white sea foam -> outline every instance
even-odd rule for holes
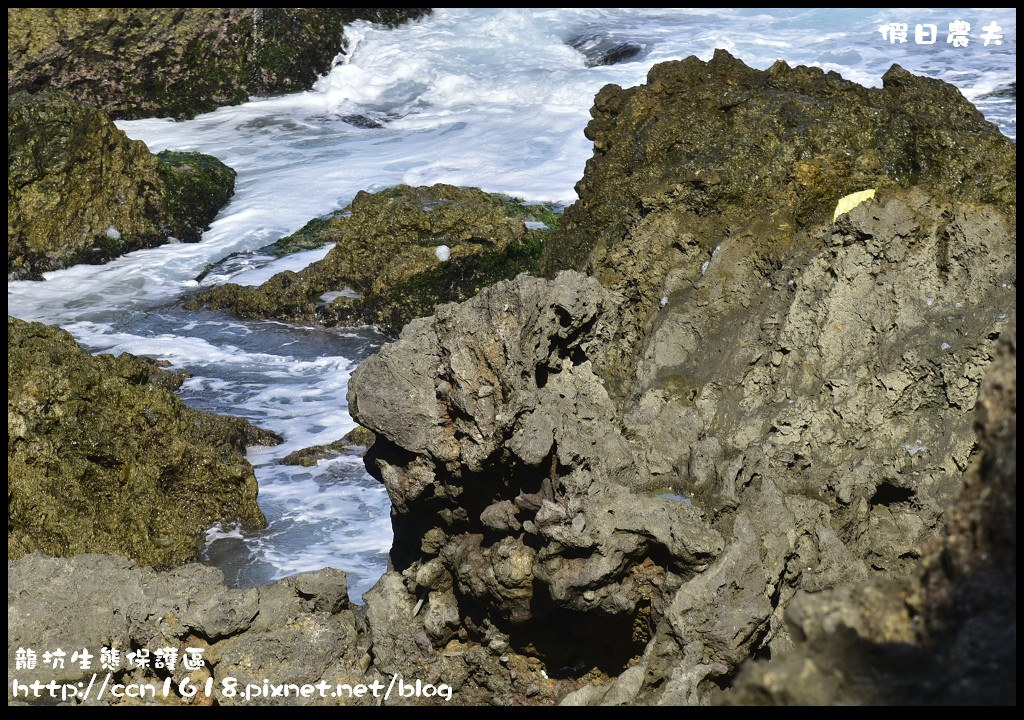
[[[320,301],[324,303],[329,303],[336,299],[343,297],[345,298],[358,299],[363,296],[350,287],[347,286],[341,289],[343,290],[326,292],[319,296]]]
[[[303,269],[309,265],[324,258],[335,245],[329,244],[320,248],[294,253],[275,260],[255,269],[230,277],[230,281],[239,285],[254,286],[260,285],[274,275],[285,270],[298,271]]]
[[[1006,10],[834,9],[800,10],[436,10],[430,17],[391,31],[361,22],[348,27],[349,51],[310,91],[224,108],[187,122],[158,119],[118,122],[119,126],[157,151],[168,148],[212,153],[238,171],[236,194],[197,244],[172,244],[131,253],[102,266],[79,266],[45,275],[46,283],[13,282],[8,285],[9,314],[62,325],[93,351],[131,352],[164,358],[194,374],[180,391],[186,402],[204,409],[244,416],[285,436],[282,446],[251,449],[269,528],[251,535],[233,529],[212,531],[206,555],[235,582],[254,583],[331,564],[348,572],[354,598],[370,587],[383,569],[391,537],[387,493],[366,475],[359,459],[349,455],[302,469],[277,465],[277,460],[294,449],[335,440],[354,426],[345,402],[349,372],[381,339],[367,329],[329,331],[231,320],[213,313],[188,313],[167,304],[197,287],[196,277],[213,262],[241,253],[203,278],[206,286],[228,280],[254,285],[282,269],[298,269],[329,251],[329,247],[279,260],[253,253],[317,217],[347,205],[359,190],[375,190],[403,182],[472,185],[538,202],[570,203],[592,146],[583,134],[594,95],[606,82],[628,87],[642,82],[653,63],[695,55],[706,60],[721,46],[759,69],[779,59],[835,70],[852,80],[876,87],[891,63],[954,83],[1011,137],[1015,135],[1015,98],[985,96],[1015,80],[1015,12]],[[937,23],[941,28],[954,19],[966,19],[976,27],[997,19],[1007,36],[1000,47],[888,45],[876,30],[882,22]],[[626,63],[592,68],[567,41],[582,36],[640,45],[644,51]]]

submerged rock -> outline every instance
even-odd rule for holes
[[[164,244],[171,238],[194,243],[233,193],[235,172],[213,157],[196,153],[165,151],[153,156],[144,143],[129,139],[103,112],[61,93],[21,94],[10,96],[8,107],[8,272],[15,277],[38,277],[39,273],[79,263],[100,263],[132,250]]]
[[[558,216],[546,207],[531,207],[479,190],[440,184],[428,187],[401,186],[375,193],[359,192],[349,208],[310,222],[300,231],[275,243],[278,248],[299,249],[337,243],[325,258],[298,272],[282,271],[258,287],[227,284],[197,294],[187,304],[227,310],[243,318],[272,318],[295,322],[317,322],[328,326],[340,324],[376,324],[383,332],[395,334],[410,319],[430,314],[437,304],[467,299],[487,285],[536,268],[544,238],[551,233],[550,227],[528,229],[525,223],[530,220],[556,225]]]
[[[183,120],[224,105],[246,102],[250,96],[307,90],[318,76],[330,70],[333,58],[344,48],[344,25],[360,19],[394,25],[424,15],[428,9],[398,8],[8,8],[8,91],[64,89],[80,101],[90,102],[116,118],[168,116]]]
[[[338,440],[329,444],[312,446],[294,451],[281,459],[279,463],[285,465],[292,465],[308,467],[315,466],[319,460],[335,457],[358,449],[363,452],[374,443],[375,435],[364,427],[357,427]]]
[[[720,52],[709,64],[693,59],[652,68],[648,85],[625,92],[612,86],[599,93],[590,128],[596,151],[579,186],[581,198],[544,248],[548,272],[571,263],[591,276],[563,272],[548,282],[521,276],[407,325],[398,341],[362,363],[350,382],[349,407],[356,420],[377,433],[366,466],[387,488],[393,504],[393,567],[375,591],[385,603],[422,609],[398,631],[380,630],[374,646],[394,664],[457,641],[539,658],[552,679],[587,683],[562,699],[571,704],[616,703],[705,704],[750,656],[779,655],[792,644],[782,615],[795,594],[908,574],[935,533],[975,453],[970,421],[982,376],[1015,312],[1015,148],[951,87],[892,68],[883,90],[869,90],[810,68],[753,70]],[[874,196],[831,221],[840,197],[870,188]]]
[[[637,59],[645,52],[646,47],[640,43],[629,41],[621,41],[598,32],[580,34],[569,39],[568,44],[584,56],[587,67],[596,67],[616,64]]]
[[[925,550],[910,578],[842,588],[795,598],[786,613],[797,646],[770,661],[747,663],[733,688],[717,700],[733,704],[911,704],[966,705],[1014,704],[1016,697],[1016,328],[999,342],[994,363],[987,370],[976,415],[979,453],[961,489],[946,514],[944,531]]]
[[[152,361],[127,354],[91,356],[61,329],[8,317],[8,558],[16,558],[34,551],[63,556],[86,552],[117,553],[148,565],[176,564],[196,558],[204,533],[214,522],[236,522],[252,530],[266,523],[257,503],[257,483],[244,452],[247,444],[274,444],[281,439],[240,419],[219,416],[190,409],[171,391],[183,382],[183,374],[163,371]]]

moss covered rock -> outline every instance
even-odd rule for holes
[[[610,84],[597,94],[586,134],[594,143],[594,154],[576,188],[580,199],[566,210],[561,226],[545,246],[542,267],[546,276],[571,267],[595,274],[606,287],[625,293],[634,331],[623,338],[620,358],[608,370],[615,387],[624,393],[639,350],[673,284],[684,284],[723,242],[739,239],[766,269],[784,264],[783,255],[817,248],[818,236],[808,229],[830,223],[839,197],[872,188],[882,197],[887,190],[917,186],[958,201],[992,204],[1015,222],[1016,147],[952,85],[912,74],[895,64],[883,77],[883,88],[867,88],[817,68],[789,66],[781,60],[765,71],[754,70],[722,49],[707,63],[695,57],[655,65],[644,84],[627,90]]]
[[[533,207],[479,190],[440,184],[428,187],[401,186],[375,193],[359,192],[349,208],[315,220],[291,236],[276,243],[279,248],[302,249],[332,242],[336,244],[326,257],[299,272],[282,271],[258,287],[227,284],[199,294],[190,300],[190,305],[226,309],[244,318],[272,318],[295,322],[317,322],[326,325],[374,323],[384,332],[395,333],[411,318],[429,315],[437,304],[467,299],[489,284],[536,270],[545,238],[560,217],[547,207]]]
[[[196,153],[164,152],[153,156],[143,142],[129,139],[102,111],[62,93],[17,94],[8,99],[8,272],[16,277],[37,277],[39,273],[79,263],[99,263],[135,249],[163,244],[170,237],[194,243],[233,193],[235,172],[213,157]]]
[[[196,558],[203,532],[216,521],[235,522],[254,530],[266,522],[257,504],[257,482],[244,454],[246,444],[275,443],[280,439],[239,419],[218,416],[188,408],[171,390],[181,383],[184,374],[162,371],[155,362],[128,354],[91,356],[61,329],[8,317],[8,559],[35,551],[61,556],[90,552],[115,553],[149,565],[177,564]]]
[[[333,458],[343,454],[352,452],[358,448],[364,452],[375,442],[375,434],[363,426],[358,426],[338,440],[328,444],[311,446],[294,451],[278,461],[283,465],[310,467],[317,465],[319,460]]]
[[[249,96],[297,91],[308,88],[319,74],[326,72],[343,45],[344,25],[360,18],[392,25],[424,14],[427,9],[313,8],[8,8],[8,65],[9,91],[60,88],[118,118],[161,116],[188,118],[221,106],[245,102]]]

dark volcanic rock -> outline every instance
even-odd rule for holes
[[[33,554],[8,564],[9,654],[13,659],[18,648],[68,650],[67,666],[55,669],[41,663],[34,670],[9,670],[8,698],[26,703],[24,695],[12,698],[12,677],[23,683],[56,681],[85,688],[99,668],[99,648],[112,647],[122,652],[110,683],[144,683],[158,689],[157,698],[146,698],[145,704],[212,704],[205,694],[206,681],[213,678],[213,700],[219,705],[270,705],[377,704],[373,695],[350,699],[343,689],[339,696],[303,697],[292,691],[288,696],[245,698],[222,691],[235,679],[240,694],[248,684],[311,684],[325,681],[334,693],[337,685],[390,681],[373,672],[364,676],[361,662],[368,649],[360,634],[361,621],[348,599],[345,574],[331,568],[287,578],[272,585],[248,589],[226,588],[220,571],[203,565],[187,565],[168,572],[156,572],[119,557],[86,553],[73,558],[54,558]],[[136,648],[177,650],[179,656],[173,670],[134,666],[126,655]],[[98,675],[88,704],[140,704],[131,698],[97,697],[105,672]],[[94,656],[92,669],[85,670],[69,660],[73,649],[87,648]],[[183,666],[187,648],[197,648],[206,665],[191,672]],[[181,688],[199,689],[194,698],[182,697]],[[161,697],[166,677],[172,680],[168,698]],[[29,703],[54,704],[50,701],[28,698]]]
[[[980,453],[946,515],[942,535],[927,547],[911,578],[844,588],[796,597],[786,613],[797,647],[768,662],[750,663],[741,672],[734,689],[719,698],[721,702],[772,704],[930,704],[943,705],[1014,704],[1016,697],[1016,357],[1015,328],[998,345],[995,361],[987,370],[975,419]]]
[[[778,655],[792,644],[782,614],[798,590],[813,592],[908,574],[935,533],[975,453],[971,421],[981,378],[1015,312],[1015,147],[948,86],[890,69],[884,90],[870,90],[808,68],[754,71],[721,52],[707,65],[694,59],[655,67],[646,86],[627,91],[606,87],[598,96],[590,128],[596,149],[564,226],[544,246],[549,272],[570,262],[593,277],[564,273],[546,283],[522,276],[408,325],[398,341],[364,363],[351,378],[349,408],[377,436],[366,465],[387,486],[394,508],[393,568],[375,592],[393,605],[439,609],[374,640],[393,663],[457,640],[541,658],[551,678],[590,682],[562,699],[567,703],[705,703],[751,655]],[[840,197],[869,188],[876,196],[832,220]]]
[[[480,190],[439,184],[429,187],[400,186],[375,193],[359,192],[349,208],[310,222],[300,231],[275,243],[279,248],[298,249],[337,243],[325,258],[298,272],[282,271],[257,288],[228,284],[194,295],[188,305],[226,309],[245,318],[272,318],[295,322],[317,322],[325,325],[374,323],[385,333],[396,334],[409,319],[430,314],[437,304],[468,299],[485,286],[536,268],[544,238],[552,232],[547,228],[528,229],[524,222],[535,219],[556,226],[558,218],[549,208],[527,206]]]
[[[243,103],[251,96],[291,92],[307,89],[317,76],[330,70],[332,60],[344,47],[344,25],[360,19],[394,25],[427,13],[427,8],[8,8],[8,91],[64,89],[80,100],[94,104],[118,119],[157,116],[188,118],[225,105]]]
[[[594,155],[576,188],[581,200],[569,207],[555,236],[546,245],[541,267],[547,276],[566,268],[586,269],[610,288],[624,292],[630,321],[621,343],[623,357],[605,369],[616,393],[629,392],[634,359],[658,314],[659,300],[706,260],[724,240],[742,241],[767,269],[804,245],[818,242],[810,230],[830,220],[838,197],[868,188],[887,189],[920,185],[962,201],[989,202],[1004,212],[1015,213],[1015,144],[1004,136],[949,84],[912,75],[895,64],[885,75],[883,89],[870,89],[812,67],[791,68],[780,61],[766,71],[756,71],[720,49],[708,64],[693,57],[652,67],[647,84],[625,90],[610,84],[598,93],[586,133],[594,142]]]
[[[643,54],[646,48],[641,44],[629,41],[620,41],[598,33],[586,33],[571,38],[567,43],[585,56],[587,67],[595,67],[616,64],[636,59]]]
[[[38,273],[80,263],[100,263],[132,250],[164,244],[170,237],[194,243],[233,193],[235,172],[213,157],[199,154],[165,151],[153,156],[142,142],[129,139],[103,112],[61,93],[31,95],[19,93],[8,98],[8,272],[17,277],[38,277]]]
[[[217,416],[187,408],[172,391],[183,381],[183,374],[163,371],[154,362],[127,354],[90,356],[64,330],[8,317],[8,558],[16,558],[35,550],[61,556],[93,551],[123,554],[149,566],[179,563],[196,558],[203,533],[216,521],[237,522],[254,529],[266,523],[256,501],[257,483],[244,454],[246,444],[279,442],[279,438],[240,419]]]
[[[722,538],[692,505],[650,495],[619,425],[616,410],[591,362],[612,335],[617,300],[594,280],[566,272],[555,283],[525,276],[493,286],[466,303],[440,307],[434,317],[410,322],[398,340],[359,366],[350,383],[350,412],[378,437],[367,458],[368,467],[388,488],[394,512],[393,584],[405,577],[411,591],[444,608],[445,623],[431,624],[430,607],[424,617],[426,636],[439,647],[448,641],[459,617],[492,624],[505,647],[516,635],[533,644],[551,672],[581,674],[592,667],[615,674],[643,647],[652,610],[659,616],[682,581],[707,568],[722,549]]]

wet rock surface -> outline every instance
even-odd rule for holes
[[[282,458],[279,462],[284,465],[292,465],[308,467],[315,466],[319,460],[338,456],[342,454],[357,451],[364,453],[373,443],[375,438],[372,432],[361,427],[357,427],[335,442],[323,445],[316,445],[294,451]]]
[[[536,268],[544,239],[551,231],[548,226],[528,228],[525,222],[557,224],[558,216],[545,206],[532,207],[474,189],[440,184],[428,187],[401,186],[375,193],[359,192],[349,208],[310,222],[302,230],[274,244],[284,252],[337,243],[325,258],[298,272],[282,271],[258,287],[227,284],[199,293],[188,301],[189,306],[225,309],[243,318],[272,318],[294,322],[313,322],[329,326],[341,324],[376,324],[384,333],[395,334],[412,318],[429,315],[437,304],[470,298],[482,287]]]
[[[16,94],[8,99],[8,274],[17,278],[38,278],[40,273],[80,263],[100,263],[132,250],[164,244],[171,238],[194,243],[233,193],[235,172],[210,155],[165,151],[153,156],[143,142],[131,140],[102,112],[63,93]]]
[[[568,44],[584,55],[586,67],[595,67],[620,63],[640,59],[647,49],[642,43],[626,40],[619,40],[613,37],[606,36],[598,32],[580,34],[569,39]]]
[[[36,551],[62,556],[88,552],[118,553],[150,565],[176,564],[197,558],[203,534],[215,521],[236,522],[252,530],[266,523],[256,501],[257,483],[244,452],[247,444],[274,444],[281,439],[240,419],[219,416],[187,408],[173,392],[182,382],[185,374],[163,371],[152,361],[128,354],[91,356],[61,329],[8,317],[8,559]]]
[[[251,96],[307,90],[318,76],[330,70],[333,58],[344,49],[344,25],[360,19],[393,25],[425,15],[427,8],[8,8],[8,91],[62,89],[80,100],[94,104],[116,118],[164,117],[189,118],[225,105],[243,103]]]

